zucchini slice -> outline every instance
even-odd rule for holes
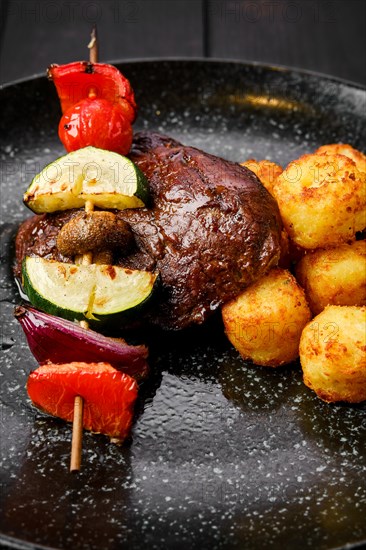
[[[149,194],[148,183],[142,172],[130,159],[116,153],[96,148],[90,146],[70,153],[59,158],[45,167],[40,173],[36,175],[25,194],[23,199],[26,206],[36,213],[49,213],[57,211],[83,207],[89,199],[96,206],[103,209],[120,209],[142,207],[147,203]]]
[[[98,264],[84,265],[68,264],[36,257],[25,257],[23,264],[23,281],[24,289],[31,303],[45,312],[71,320],[87,320],[92,324],[98,324],[110,321],[123,321],[123,317],[137,315],[141,312],[141,308],[152,296],[159,274],[146,271],[132,270],[110,265],[102,265]]]

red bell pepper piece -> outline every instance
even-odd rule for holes
[[[136,381],[128,375],[117,370],[107,363],[91,363],[74,362],[65,364],[49,364],[41,366],[30,374],[27,384],[28,394],[34,404],[43,411],[71,422],[73,418],[74,401],[76,396],[81,396],[84,401],[83,428],[97,433],[102,433],[120,442],[124,440],[129,433],[132,424],[134,404],[137,398],[138,388]]]
[[[55,84],[60,100],[63,114],[59,126],[59,137],[68,152],[89,146],[93,146],[126,155],[131,147],[133,134],[131,125],[135,119],[137,109],[132,88],[128,80],[113,66],[106,64],[86,62],[75,62],[64,65],[51,65],[48,70],[48,76]]]
[[[48,78],[54,81],[61,104],[62,113],[64,114],[68,109],[89,96],[92,89],[97,98],[104,99],[113,104],[120,104],[129,122],[133,123],[136,117],[137,108],[132,88],[127,78],[115,67],[108,64],[80,61],[62,65],[52,64],[47,71]]]

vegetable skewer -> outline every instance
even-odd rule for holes
[[[84,402],[81,396],[77,395],[74,400],[74,410],[72,432],[72,438],[70,464],[70,472],[76,472],[80,470],[81,466],[82,443],[83,429],[83,416]],[[91,35],[91,40],[88,46],[90,50],[89,58],[92,63],[98,63],[98,45],[96,25],[94,24]],[[92,262],[92,252],[87,252],[82,257],[82,265],[90,265]],[[89,199],[85,205],[85,211],[90,212],[94,210],[94,205]],[[85,329],[89,328],[87,321],[80,321],[80,326]],[[95,94],[95,90],[90,90],[89,96]]]
[[[90,350],[75,350],[83,361],[74,361],[72,344],[75,339],[88,340],[89,325],[97,326],[115,320],[124,322],[122,318],[130,310],[143,306],[152,293],[159,275],[155,272],[128,269],[112,265],[113,251],[117,248],[128,249],[134,241],[129,225],[108,210],[144,207],[148,199],[148,183],[142,172],[127,158],[113,151],[115,147],[128,153],[130,145],[125,138],[126,125],[132,140],[132,125],[136,112],[133,91],[128,81],[115,67],[98,63],[98,45],[95,27],[91,34],[89,62],[77,62],[62,66],[51,65],[47,73],[56,85],[63,112],[59,127],[77,138],[68,155],[57,160],[57,177],[52,183],[43,171],[34,178],[24,197],[24,202],[34,211],[41,213],[84,207],[84,211],[73,217],[63,226],[56,244],[58,251],[74,261],[63,263],[25,257],[22,268],[23,285],[30,302],[44,311],[73,321],[80,320],[76,337],[62,334],[67,343],[68,362],[59,363],[59,354],[42,350],[40,354],[47,362],[31,373],[27,384],[28,395],[38,408],[73,423],[73,433],[71,447],[70,471],[80,471],[83,429],[108,435],[112,442],[121,443],[127,436],[133,420],[133,404],[137,396],[137,384],[135,380],[106,362],[102,349],[98,346],[97,354],[104,362],[95,364],[95,357],[90,364]],[[142,349],[143,358],[137,371],[147,372],[146,355]],[[69,155],[73,157],[76,168],[71,178],[69,167]],[[48,349],[53,332],[41,335]],[[116,399],[103,402],[110,391],[114,391]],[[113,354],[109,348],[109,357],[114,361],[116,351],[113,346]],[[69,152],[71,147],[64,141],[62,131],[60,138]],[[90,165],[97,167],[97,173],[90,174]],[[124,344],[118,341],[118,357]],[[36,342],[36,354],[42,347]],[[27,339],[34,345],[33,334]],[[95,213],[95,205],[103,210]],[[127,364],[134,371],[137,365]],[[50,362],[50,356],[55,357],[55,363]],[[25,325],[24,315],[19,320]]]

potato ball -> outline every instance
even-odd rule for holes
[[[366,400],[366,307],[346,306],[328,306],[304,328],[300,343],[300,360],[303,370],[304,382],[307,386],[315,391],[319,398],[328,402],[342,401],[356,403]]]
[[[331,144],[327,145],[323,145],[317,149],[316,154],[324,154],[329,155],[340,154],[352,159],[355,163],[358,170],[362,172],[366,172],[366,156],[361,152],[355,149],[349,144]]]
[[[354,239],[356,232],[363,230],[366,224],[366,174],[359,171],[353,161],[344,155],[305,155],[290,163],[284,171],[275,181],[273,189],[274,195],[277,201],[285,228],[295,244],[306,249],[326,248],[339,245]]]
[[[273,195],[273,186],[276,179],[283,171],[283,168],[277,164],[268,160],[263,160],[257,161],[254,159],[250,159],[240,164],[246,167],[257,175],[258,178],[270,194]]]
[[[325,250],[318,250],[304,256],[296,266],[296,276],[300,285],[304,288],[308,302],[313,314],[318,314],[328,305],[338,305],[361,306],[366,305],[366,241],[357,241],[349,245],[347,244],[336,248]]]
[[[299,342],[302,330],[311,317],[311,313],[306,301],[304,292],[291,274],[287,271],[279,268],[274,268],[268,274],[252,285],[236,298],[223,306],[222,315],[226,333],[230,341],[239,352],[244,359],[250,359],[255,363],[259,365],[274,367],[291,362],[298,357]]]

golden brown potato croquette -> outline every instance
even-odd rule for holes
[[[257,175],[258,178],[271,195],[273,195],[273,186],[276,179],[283,171],[283,168],[277,164],[268,160],[263,160],[257,161],[254,159],[250,159],[240,164],[246,167]]]
[[[351,159],[343,155],[312,154],[303,156],[289,164],[282,174],[277,177],[274,184],[273,191],[279,207],[284,226],[290,237],[297,245],[306,249],[326,248],[339,245],[354,239],[357,231],[362,231],[366,224],[366,174],[359,171]]]
[[[324,154],[329,155],[340,154],[345,156],[351,159],[356,163],[357,169],[361,172],[366,172],[366,156],[361,152],[355,149],[349,144],[340,144],[334,144],[324,145],[318,148],[315,154]]]
[[[300,285],[304,288],[309,305],[314,315],[318,314],[328,305],[338,305],[361,306],[366,305],[366,241],[363,240],[328,250],[318,250],[304,256],[296,266],[296,277]]]
[[[255,364],[260,365],[274,367],[293,361],[298,357],[299,342],[302,330],[311,317],[311,313],[306,301],[304,292],[291,274],[287,271],[279,268],[275,268],[257,282],[252,285],[236,298],[223,306],[222,313],[226,334],[231,342],[244,359],[251,359]]]
[[[366,307],[344,306],[328,306],[306,326],[302,334],[300,344],[300,359],[303,371],[304,383],[315,392],[323,401],[332,402],[342,401],[356,403],[366,400]]]

